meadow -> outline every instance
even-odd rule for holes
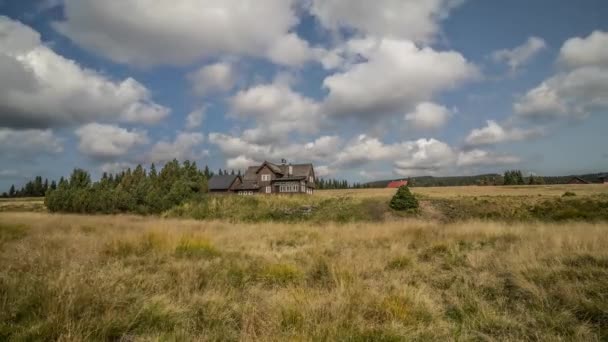
[[[369,341],[436,340],[487,341],[549,340],[554,341],[602,341],[608,339],[608,223],[600,217],[592,220],[557,220],[445,217],[442,205],[460,202],[482,207],[525,205],[578,201],[595,201],[602,211],[607,187],[591,186],[531,187],[412,188],[426,206],[420,213],[402,216],[384,212],[380,220],[279,220],[215,219],[195,220],[167,214],[161,216],[53,214],[14,209],[0,212],[0,340],[112,340],[135,341],[166,340],[251,341],[318,340]],[[356,204],[389,200],[393,189],[318,192],[313,201],[344,199]],[[276,203],[259,198],[256,208]],[[567,190],[577,196],[562,197]]]

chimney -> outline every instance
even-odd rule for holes
[[[285,165],[287,161],[285,160],[287,159],[281,159],[282,166],[283,165]]]

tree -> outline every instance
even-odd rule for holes
[[[8,195],[10,196],[8,197],[15,197],[16,195],[15,186],[13,185],[11,185]]]
[[[417,199],[415,197],[410,191],[408,186],[401,186],[391,200],[389,205],[392,209],[400,211],[409,210],[418,208],[419,204]]]

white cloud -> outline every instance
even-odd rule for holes
[[[202,158],[209,153],[199,147],[204,141],[204,136],[200,133],[177,132],[178,133],[174,141],[167,141],[165,140],[157,142],[151,149],[146,158],[147,162],[161,163],[170,161],[176,159],[180,161],[191,160],[196,160]]]
[[[318,177],[327,177],[335,174],[339,171],[338,170],[327,165],[320,165],[315,167],[315,176]]]
[[[492,55],[493,60],[497,62],[504,62],[509,66],[512,71],[515,71],[524,65],[537,55],[547,47],[546,42],[541,38],[532,36],[523,44],[512,49],[506,49],[495,51]]]
[[[477,69],[457,52],[439,52],[429,48],[418,48],[413,42],[388,39],[375,40],[367,38],[350,41],[345,49],[346,61],[351,60],[353,56],[359,56],[358,59],[365,58],[363,62],[346,63],[344,70],[325,78],[323,85],[329,92],[324,108],[329,114],[355,116],[362,118],[377,120],[380,115],[401,113],[412,108],[418,103],[430,100],[435,94],[454,87],[478,75]]]
[[[201,126],[204,120],[205,116],[205,108],[203,107],[195,110],[189,113],[186,119],[186,129],[191,130],[198,128]]]
[[[400,175],[407,176],[435,174],[452,166],[454,159],[454,150],[446,143],[433,139],[418,139],[420,140],[405,142],[401,144],[400,152],[400,156],[395,163],[395,172]]]
[[[341,139],[336,136],[322,136],[313,141],[302,144],[295,143],[279,144],[267,143],[269,144],[252,143],[242,138],[220,133],[209,133],[209,141],[213,144],[217,145],[220,150],[228,160],[238,157],[238,161],[247,160],[261,161],[266,160],[273,161],[277,161],[281,159],[288,159],[292,156],[297,155],[298,161],[321,161],[329,159],[338,152],[341,144]]]
[[[16,130],[8,128],[0,128],[0,155],[5,156],[22,158],[28,156],[39,154],[58,153],[62,152],[63,148],[61,140],[55,136],[53,132],[49,129],[43,130],[36,129]]]
[[[263,161],[255,160],[252,159],[242,155],[232,158],[228,158],[226,161],[226,167],[230,169],[245,170],[250,166],[256,165],[260,165]]]
[[[405,116],[405,120],[412,124],[413,127],[419,129],[436,129],[444,126],[448,121],[452,113],[448,108],[434,103],[424,102],[417,105],[414,111],[406,114]]]
[[[282,37],[272,45],[268,53],[268,57],[274,62],[280,64],[292,66],[299,66],[310,60],[312,60],[315,55],[314,50],[310,48],[309,44],[293,33],[291,33]]]
[[[487,151],[476,149],[468,151],[461,151],[458,155],[457,166],[492,166],[514,164],[521,162],[520,158],[511,155],[501,154],[493,154]]]
[[[113,125],[95,123],[91,123],[78,128],[75,132],[79,139],[79,150],[90,157],[98,160],[112,159],[124,156],[135,146],[139,145],[148,144],[148,139],[146,131],[130,130]]]
[[[550,77],[518,99],[514,105],[514,110],[519,116],[529,118],[543,118],[547,119],[563,117],[580,118],[585,117],[595,110],[608,108],[608,56],[607,49],[602,43],[608,41],[608,33],[597,31],[585,38],[573,38],[565,42],[561,49],[558,59],[567,68]]]
[[[295,0],[180,0],[177,4],[170,1],[142,0],[108,0],[101,3],[97,0],[65,0],[65,21],[55,23],[56,29],[83,47],[118,62],[139,65],[172,64],[187,64],[208,57],[224,54],[258,56],[266,56],[269,50],[279,41],[290,38],[284,38],[298,22],[294,7]]]
[[[363,34],[380,37],[388,37],[411,40],[418,42],[431,42],[439,31],[439,21],[447,17],[451,9],[464,2],[460,0],[379,0],[375,1],[363,0],[312,0],[310,8],[311,13],[317,17],[323,26],[334,31],[343,28],[354,29]]]
[[[559,61],[563,64],[572,68],[586,66],[595,66],[608,67],[608,32],[599,31],[595,31],[586,38],[571,38],[564,43],[560,51]]]
[[[466,138],[465,141],[468,146],[476,146],[489,145],[512,141],[519,141],[531,139],[539,136],[543,134],[542,129],[524,129],[509,127],[511,128],[504,128],[496,122],[492,120],[488,120],[485,127],[472,130]]]
[[[116,82],[92,70],[81,67],[76,62],[58,55],[40,41],[40,35],[29,27],[0,15],[0,125],[11,127],[44,128],[64,124],[83,123],[99,120],[114,120],[149,123],[157,122],[169,114],[169,110],[151,101],[149,90],[132,78]]]
[[[220,62],[210,65],[204,66],[188,75],[187,77],[191,84],[193,91],[196,95],[203,96],[213,93],[226,92],[230,90],[234,87],[236,79],[235,73],[231,64],[226,62]]]
[[[312,133],[317,131],[320,119],[319,104],[315,101],[291,90],[289,86],[280,82],[255,86],[249,89],[238,92],[235,96],[230,99],[231,115],[244,119],[254,119],[257,124],[256,127],[244,131],[243,136],[247,141],[257,143],[265,143],[274,142],[284,139],[289,132]]]

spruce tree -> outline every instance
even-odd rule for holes
[[[389,205],[392,209],[400,211],[414,209],[418,208],[419,204],[418,201],[412,193],[410,192],[409,187],[404,185],[399,188],[396,193],[391,200]]]

